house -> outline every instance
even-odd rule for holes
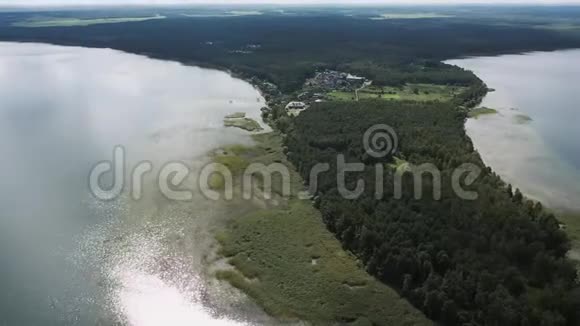
[[[293,116],[297,116],[308,107],[307,106],[304,102],[297,102],[293,101],[295,102],[290,102],[286,107],[286,108],[288,115]]]
[[[348,75],[346,78],[350,85],[354,86],[355,87],[359,87],[363,86],[366,80],[364,77],[361,77],[350,74],[348,74]]]
[[[306,104],[304,102],[300,102],[294,101],[289,103],[288,103],[286,107],[287,111],[289,109],[295,109],[301,110],[306,108]]]

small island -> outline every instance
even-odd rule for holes
[[[252,132],[259,131],[263,130],[259,123],[253,119],[246,117],[246,113],[241,112],[238,112],[228,115],[224,118],[224,127],[233,127],[242,129],[248,131]]]
[[[469,118],[473,118],[477,119],[479,117],[483,115],[497,114],[499,112],[495,109],[494,109],[486,107],[479,107],[469,111],[468,116]]]
[[[517,124],[525,124],[529,123],[534,120],[529,116],[524,114],[519,114],[514,116],[514,122]]]

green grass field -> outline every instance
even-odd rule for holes
[[[455,16],[449,15],[433,13],[386,13],[379,16],[380,17],[374,17],[370,19],[375,20],[383,20],[404,19],[422,19],[445,18],[451,18]]]
[[[562,213],[557,215],[560,221],[565,224],[565,229],[573,243],[575,248],[580,251],[580,213]]]
[[[265,14],[264,13],[260,11],[256,11],[248,10],[247,11],[241,10],[234,11],[236,10],[232,11],[223,12],[205,13],[183,13],[180,15],[187,17],[197,18],[228,17],[254,16],[257,16]]]
[[[271,315],[284,320],[293,321],[297,319],[311,322],[316,325],[326,325],[340,323],[354,323],[361,325],[431,325],[431,322],[392,289],[369,276],[362,268],[355,257],[343,250],[340,244],[326,228],[319,213],[312,205],[310,200],[299,199],[296,194],[303,189],[303,181],[287,161],[282,151],[282,137],[274,133],[253,136],[259,144],[254,148],[245,149],[240,146],[235,154],[243,156],[252,162],[268,163],[279,162],[293,169],[291,173],[293,196],[281,205],[264,209],[257,208],[232,219],[226,229],[215,235],[222,246],[221,253],[234,268],[217,271],[216,276],[248,294]]]
[[[13,26],[18,27],[34,28],[51,27],[87,26],[101,24],[127,23],[128,22],[138,22],[157,19],[164,19],[167,17],[158,15],[157,16],[143,17],[127,17],[105,18],[84,19],[72,18],[36,18],[14,23]]]
[[[353,92],[335,91],[333,91],[329,93],[328,92],[327,96],[330,100],[341,101],[352,101],[356,100],[355,93]]]
[[[235,11],[229,11],[228,14],[236,16],[246,16],[259,15],[263,15],[263,12],[259,11],[247,10],[239,10]]]
[[[464,91],[465,87],[459,87],[430,84],[409,84],[401,88],[371,86],[359,91],[359,100],[375,99],[390,100],[395,100],[420,101],[424,102],[431,101],[439,101],[443,102],[452,100],[457,95]],[[329,99],[337,101],[352,101],[356,99],[355,92],[334,91],[327,94]]]

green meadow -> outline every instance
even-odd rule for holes
[[[401,87],[390,87],[370,86],[359,91],[358,96],[359,100],[376,99],[384,100],[407,101],[417,101],[421,102],[436,101],[444,102],[452,100],[456,96],[466,89],[463,87],[429,84],[408,84]],[[356,100],[355,92],[334,91],[327,94],[329,99],[339,101],[349,101]]]
[[[104,18],[83,19],[75,18],[34,18],[19,22],[14,23],[13,26],[18,27],[34,28],[51,27],[59,27],[82,26],[87,26],[101,24],[110,24],[119,23],[138,22],[159,19],[165,19],[165,16],[157,15],[158,16],[142,17],[126,17]]]
[[[380,17],[374,17],[370,19],[375,20],[383,20],[404,19],[422,19],[445,18],[451,18],[456,16],[443,14],[433,13],[386,13],[379,16]]]

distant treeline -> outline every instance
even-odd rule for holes
[[[331,171],[320,175],[315,201],[329,229],[334,232],[345,248],[357,254],[371,274],[400,290],[405,297],[429,317],[446,325],[479,325],[516,326],[579,325],[580,301],[576,267],[566,258],[570,243],[555,217],[543,209],[541,204],[526,200],[518,190],[514,190],[484,165],[464,130],[465,114],[449,104],[376,101],[355,103],[327,103],[314,106],[297,117],[287,133],[288,156],[307,181],[313,166],[318,163],[330,163]],[[384,197],[376,200],[375,164],[395,164],[395,158],[415,164],[432,163],[442,172],[441,200],[434,200],[431,195],[434,181],[427,173],[423,178],[423,199],[415,200],[413,180],[409,175],[403,178],[402,199],[395,199],[394,169],[388,169],[384,176]],[[397,152],[383,159],[374,159],[365,153],[362,137],[368,127],[381,123],[392,126],[398,134],[399,144]],[[365,181],[365,193],[357,200],[346,200],[338,193],[336,178],[336,156],[344,153],[347,162],[365,162],[365,172],[347,174],[347,187],[354,190],[358,179]],[[478,199],[471,201],[462,199],[452,191],[451,175],[462,163],[473,163],[484,172],[468,189],[479,193]]]
[[[385,86],[401,86],[410,83],[426,83],[444,85],[465,86],[477,84],[481,81],[474,73],[455,66],[448,65],[438,61],[415,59],[414,63],[399,64],[395,65],[391,64],[367,63],[358,62],[340,65],[339,70],[351,71],[355,72],[372,80],[374,85]]]
[[[572,34],[537,28],[532,24],[505,25],[494,21],[492,16],[480,19],[434,19],[374,20],[331,14],[296,16],[265,15],[259,16],[218,18],[214,17],[191,17],[175,16],[161,20],[127,23],[97,25],[82,27],[18,28],[10,24],[36,16],[74,16],[74,13],[0,13],[0,41],[34,41],[70,45],[111,48],[194,64],[226,68],[250,76],[256,76],[274,82],[284,91],[296,90],[318,68],[340,68],[364,75],[382,84],[395,85],[408,82],[462,85],[470,84],[474,78],[473,74],[436,62],[445,59],[469,55],[488,54],[533,50],[548,50],[580,46],[580,38]]]
[[[78,27],[32,28],[10,27],[10,23],[36,14],[0,14],[0,40],[49,42],[57,44],[112,48],[190,64],[220,67],[274,82],[286,93],[297,90],[316,70],[332,68],[364,75],[380,85],[398,86],[407,83],[431,83],[470,86],[451,104],[377,101],[317,104],[293,120],[280,109],[273,110],[272,117],[277,127],[287,134],[288,157],[308,181],[311,167],[320,162],[330,163],[333,171],[322,174],[315,201],[329,227],[345,247],[359,256],[369,272],[394,287],[431,318],[447,325],[542,326],[579,325],[580,300],[575,267],[565,257],[570,245],[556,219],[538,204],[525,200],[521,193],[504,184],[481,160],[464,131],[465,111],[455,107],[476,105],[487,90],[485,86],[473,73],[437,62],[443,59],[472,55],[580,47],[580,37],[523,23],[512,25],[500,24],[491,17],[470,20],[435,19],[383,20],[357,19],[340,15],[272,16],[213,18],[174,17],[163,20]],[[375,199],[375,163],[396,165],[402,160],[413,164],[432,163],[440,169],[442,176],[442,199],[434,201],[430,195],[415,201],[412,178],[404,178],[402,199],[394,199],[394,176],[392,170],[384,175],[384,197]],[[379,161],[366,155],[362,145],[363,132],[379,122],[394,126],[399,138],[398,152]],[[366,172],[348,175],[348,186],[352,188],[359,177],[366,181],[366,192],[358,200],[346,200],[339,195],[336,184],[336,154],[344,154],[348,161],[366,163]],[[475,201],[461,200],[452,190],[450,178],[452,171],[463,163],[473,163],[484,171],[470,188],[480,194]],[[432,189],[433,180],[427,177],[423,180],[426,189]]]

